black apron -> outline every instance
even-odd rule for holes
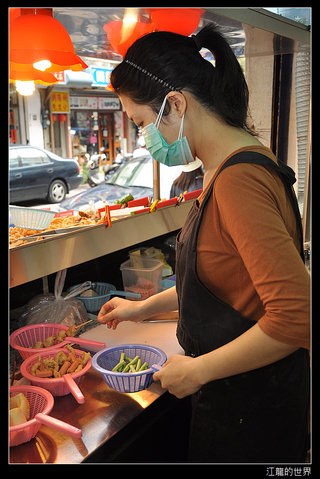
[[[192,396],[192,416],[190,429],[189,462],[226,463],[255,463],[304,462],[308,443],[309,381],[309,352],[305,349],[301,348],[285,358],[267,366],[255,370],[210,382]],[[257,323],[245,317],[229,305],[217,298],[200,280],[197,274],[197,241],[200,225],[204,210],[213,190],[214,179],[200,207],[198,201],[195,201],[184,226],[177,238],[176,251],[176,284],[179,308],[179,318],[177,328],[177,339],[187,355],[195,357],[220,347],[236,338]],[[285,186],[294,209],[301,238],[300,247],[300,254],[303,261],[302,230],[300,216],[296,198],[292,188],[295,178],[293,170],[284,164],[277,164],[266,156],[252,151],[243,151],[229,158],[221,168],[218,174],[225,168],[236,163],[252,163],[272,167],[277,171]]]

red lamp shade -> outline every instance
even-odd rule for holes
[[[152,21],[157,31],[168,31],[188,36],[194,32],[197,28],[202,14],[204,10],[200,8],[149,8],[145,9],[149,12]]]
[[[11,29],[11,24],[17,17],[21,15],[21,9],[19,8],[9,8],[9,24]]]
[[[139,38],[153,31],[155,26],[151,23],[146,23],[137,21],[135,26],[132,31],[131,35],[125,41],[121,42],[124,25],[122,21],[112,21],[102,27],[106,32],[109,40],[113,49],[118,53],[124,57],[129,47]]]
[[[18,64],[13,62],[9,62],[9,81],[14,82],[15,80],[26,81],[33,81],[36,83],[47,85],[51,84],[58,83],[58,81],[54,75],[45,71],[40,71],[35,69],[32,65],[22,64]]]
[[[9,39],[10,51],[9,55],[10,62],[21,64],[28,64],[32,66],[36,61],[49,60],[51,65],[45,72],[55,72],[69,69],[75,71],[80,71],[88,67],[79,56],[75,55],[73,44],[68,33],[61,23],[52,17],[52,13],[51,9],[27,9],[21,8],[21,15],[16,18],[11,22],[9,34]]]

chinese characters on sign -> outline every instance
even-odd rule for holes
[[[70,96],[70,108],[75,109],[84,109],[105,110],[120,110],[120,101],[118,98],[110,97],[83,96]]]
[[[70,110],[69,105],[69,94],[68,92],[58,91],[53,91],[51,94],[51,111],[54,113],[69,113]]]
[[[93,78],[92,86],[106,86],[109,84],[110,80],[110,75],[112,71],[112,68],[89,66],[89,70]]]
[[[65,83],[65,72],[63,71],[59,72],[54,72],[52,73],[58,81],[60,83]]]

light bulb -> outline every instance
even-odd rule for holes
[[[51,63],[49,60],[41,60],[39,61],[34,63],[33,66],[36,69],[42,71],[44,71],[50,67],[51,67],[52,64]]]
[[[121,38],[120,43],[126,42],[125,41],[129,38],[137,24],[138,18],[138,9],[136,8],[126,8],[124,15],[123,22],[122,20]]]
[[[22,81],[16,80],[16,89],[21,95],[26,96],[32,95],[35,90],[35,85],[34,81]]]

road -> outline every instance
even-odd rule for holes
[[[41,200],[34,200],[32,201],[24,202],[23,206],[27,206],[33,208],[49,208],[54,211],[56,210],[59,211],[59,207],[60,203],[51,203],[45,204],[46,199],[41,202]],[[87,184],[89,183],[85,183],[76,188],[71,190],[66,196],[66,199],[71,197],[90,188],[91,187]]]

